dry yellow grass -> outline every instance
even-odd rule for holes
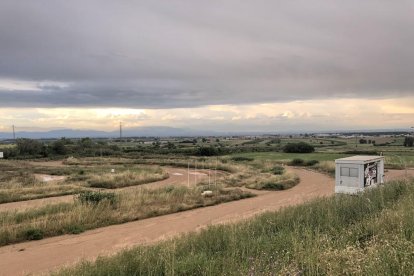
[[[107,200],[84,203],[80,201],[50,205],[40,208],[21,212],[9,211],[0,213],[0,245],[26,240],[59,235],[67,233],[78,233],[90,229],[137,220],[160,215],[177,212],[190,209],[253,196],[249,193],[238,189],[223,189],[219,187],[211,187],[213,193],[211,197],[205,197],[200,194],[204,190],[199,187],[188,188],[172,186],[158,189],[140,189],[128,192],[124,191],[117,194],[109,193],[110,197],[116,199],[112,202]]]
[[[158,166],[154,167],[145,166],[145,167],[134,168],[130,170],[129,169],[124,171],[111,173],[112,172],[99,174],[97,173],[93,174],[88,178],[87,182],[90,187],[104,188],[111,189],[143,184],[157,181],[168,178],[168,173],[162,170],[162,168]]]

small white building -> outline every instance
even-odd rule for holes
[[[0,159],[4,158],[4,156],[3,152],[0,152]]]
[[[353,156],[351,157],[343,158],[335,160],[336,169],[335,174],[335,193],[347,193],[351,194],[359,192],[369,187],[384,183],[384,156]]]

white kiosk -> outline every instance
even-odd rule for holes
[[[335,188],[335,193],[344,193],[353,194],[362,191],[366,188],[374,186],[384,183],[384,156],[354,156],[352,157],[343,158],[335,160],[336,169],[335,174],[336,175]]]

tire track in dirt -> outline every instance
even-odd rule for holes
[[[96,229],[77,235],[67,235],[12,245],[0,248],[0,259],[1,275],[20,275],[30,273],[43,273],[62,266],[72,264],[83,259],[92,260],[101,255],[113,254],[123,249],[140,244],[148,244],[207,227],[209,225],[239,221],[266,211],[274,211],[283,207],[302,203],[311,199],[332,195],[334,191],[334,180],[320,173],[299,169],[291,168],[301,179],[300,183],[289,190],[269,192],[261,192],[257,197],[225,203],[219,205],[196,209],[138,221]]]
[[[210,171],[211,179],[213,179],[214,171],[204,170],[203,171],[197,170],[190,170],[190,172],[186,169],[181,168],[163,167],[163,168],[169,175],[169,177],[163,180],[132,186],[116,189],[95,189],[97,190],[111,192],[146,188],[147,189],[153,189],[160,188],[172,185],[179,186],[188,186],[188,176],[190,176],[190,186],[193,186],[202,181],[208,179],[208,174]],[[22,201],[6,203],[0,204],[0,212],[9,211],[21,211],[33,208],[38,208],[49,204],[68,203],[73,202],[75,196],[71,195],[66,195],[64,196],[58,196]],[[223,175],[223,172],[217,172],[217,176]]]
[[[210,225],[241,221],[266,211],[275,211],[287,206],[296,205],[320,197],[330,196],[334,194],[334,180],[326,175],[311,171],[298,168],[288,168],[300,177],[300,183],[291,189],[283,191],[259,191],[257,197],[225,203],[218,205],[181,212],[128,223],[100,228],[77,235],[67,235],[0,247],[0,275],[24,275],[30,273],[46,273],[51,270],[57,269],[65,265],[71,265],[83,259],[93,260],[100,255],[110,255],[118,252],[123,249],[142,244],[150,244],[189,232],[199,230]],[[405,171],[390,170],[388,174],[391,179],[404,177]]]

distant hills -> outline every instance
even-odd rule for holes
[[[340,133],[349,135],[356,134],[368,134],[412,133],[406,129],[383,129],[361,130],[346,130],[324,131],[265,131],[261,132],[257,131],[229,131],[229,132],[205,130],[197,130],[186,128],[178,128],[163,126],[155,126],[151,127],[147,127],[127,128],[123,129],[123,137],[185,137],[208,136],[229,136],[246,135],[253,136],[277,134],[284,134],[282,135],[292,134],[309,133],[340,134]],[[80,138],[84,137],[97,138],[119,138],[119,130],[111,131],[88,130],[74,129],[55,129],[57,130],[43,131],[20,131],[16,132],[16,138],[47,139],[66,137],[67,138]],[[0,140],[12,139],[13,136],[11,132],[0,132]]]
[[[225,134],[218,132],[178,128],[159,126],[161,127],[150,127],[128,128],[122,130],[123,137],[159,137],[180,136],[184,137],[199,136],[216,136]],[[58,130],[42,131],[37,132],[35,131],[22,131],[16,132],[16,138],[46,139],[51,138],[62,138],[60,137],[73,138],[87,137],[96,138],[115,138],[119,137],[119,130],[115,131],[80,130],[78,129],[56,129]],[[14,136],[9,132],[0,132],[0,139],[10,139]]]

